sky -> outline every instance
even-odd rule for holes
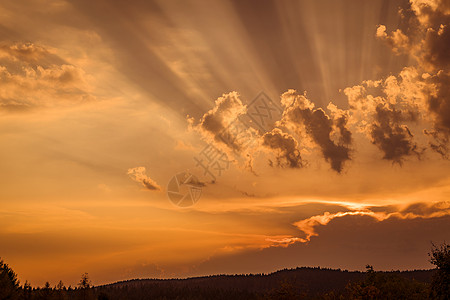
[[[18,273],[20,281],[41,287],[46,281],[74,286],[86,271],[95,285],[136,278],[174,278],[215,274],[262,273],[300,266],[317,266],[362,271],[368,263],[378,270],[432,268],[427,255],[432,245],[450,240],[450,2],[446,0],[349,0],[333,1],[181,0],[123,1],[5,0],[0,3],[0,257]]]

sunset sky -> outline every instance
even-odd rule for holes
[[[134,278],[166,278],[228,273],[259,273],[300,266],[314,266],[361,270],[369,263],[377,270],[432,268],[427,255],[432,243],[450,242],[450,0],[212,0],[140,0],[128,1],[2,0],[0,6],[0,257],[18,273],[21,284],[27,280],[34,286],[62,282],[74,286],[85,271],[96,285]],[[197,203],[180,208],[169,200],[170,180],[179,173],[194,174],[190,183],[202,193]],[[219,160],[209,161],[207,155],[212,148]]]

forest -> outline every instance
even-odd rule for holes
[[[133,300],[148,299],[261,299],[404,299],[450,299],[450,245],[444,243],[439,246],[433,246],[429,255],[429,260],[436,268],[428,270],[396,271],[375,271],[372,265],[367,265],[365,272],[342,270],[338,269],[301,267],[294,269],[285,269],[269,274],[220,275],[197,277],[182,279],[138,279],[97,286],[92,286],[88,273],[83,273],[76,287],[66,287],[62,281],[52,287],[48,282],[42,287],[33,287],[27,282],[21,285],[15,272],[10,266],[0,259],[0,300],[13,300],[17,299],[38,300],[61,300],[84,299],[112,300],[127,299]]]

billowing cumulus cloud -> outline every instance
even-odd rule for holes
[[[262,145],[270,149],[276,153],[276,165],[281,167],[298,168],[302,167],[303,165],[298,144],[294,137],[286,133],[283,133],[280,129],[276,128],[269,132],[265,133],[262,137]],[[270,161],[272,166],[274,164]]]
[[[209,140],[212,140],[222,145],[224,145],[234,150],[240,150],[242,144],[236,139],[224,139],[220,134],[224,132],[238,117],[246,113],[246,107],[242,102],[238,93],[236,92],[231,92],[227,94],[224,94],[216,100],[213,108],[204,114],[196,128],[205,137]]]
[[[429,110],[435,114],[435,127],[437,130],[448,131],[450,130],[450,74],[440,71],[434,76],[429,78],[429,81],[435,84],[436,90],[437,91],[435,95],[431,95],[429,99]]]
[[[338,134],[337,140],[338,138],[339,143],[346,145],[350,145],[352,142],[352,133],[349,128],[348,124],[349,116],[348,111],[342,110],[340,109],[335,105],[331,103],[330,102],[327,108],[331,113],[332,118],[334,119],[334,123],[335,127],[334,130],[334,134]]]
[[[418,154],[417,149],[417,145],[412,141],[413,135],[406,125],[399,124],[404,118],[401,111],[396,110],[395,108],[380,104],[376,106],[375,121],[370,128],[370,134],[372,138],[372,142],[378,146],[384,153],[383,158],[389,160],[400,163],[403,157],[414,153]]]
[[[429,97],[429,109],[434,118],[434,129],[429,131],[424,132],[433,138],[430,142],[430,147],[445,158],[448,158],[449,152],[450,128],[450,73],[448,72],[439,71],[435,76],[429,76],[428,81],[432,83],[435,88],[436,92]]]
[[[17,43],[15,44],[5,44],[0,46],[0,58],[4,58],[7,57],[11,60],[18,62],[25,62],[35,66],[38,65],[61,64],[63,60],[57,56],[50,53],[45,47],[31,43]]]
[[[136,168],[132,168],[128,169],[127,174],[135,181],[140,183],[146,188],[152,191],[160,191],[161,187],[152,179],[146,175],[146,168],[144,167],[134,167]]]
[[[411,0],[408,7],[404,7],[400,11],[405,22],[409,25],[407,29],[387,28],[384,24],[379,24],[374,35],[388,44],[397,55],[409,55],[416,63],[405,67],[397,74],[378,80],[367,80],[357,86],[346,88],[344,92],[348,99],[349,109],[343,110],[330,103],[327,108],[328,112],[315,106],[305,95],[298,94],[295,90],[289,90],[281,95],[281,102],[284,109],[282,118],[278,124],[285,133],[279,130],[263,133],[262,144],[266,149],[276,150],[276,165],[286,167],[299,167],[303,165],[300,153],[305,149],[316,148],[336,172],[341,173],[346,162],[351,160],[353,143],[352,130],[362,132],[380,150],[382,158],[391,162],[401,164],[408,158],[421,157],[427,147],[447,158],[449,153],[450,127],[450,74],[448,69],[450,58],[448,47],[449,42],[450,10],[444,0]],[[236,119],[246,115],[246,108],[240,100],[238,93],[232,92],[217,99],[214,108],[207,112],[197,126],[204,136],[235,151],[242,151],[242,144],[236,139],[224,141],[220,134]],[[424,135],[429,137],[428,147],[423,143]],[[253,160],[252,153],[246,152],[247,157]]]
[[[395,31],[390,34],[392,35],[387,35],[386,31],[386,27],[383,25],[381,25],[377,27],[376,36],[381,39],[383,39],[388,42],[388,43],[392,48],[395,53],[400,54],[404,53],[408,47],[409,41],[408,37],[400,30],[398,29]]]
[[[329,116],[320,108],[315,109],[314,104],[303,95],[299,95],[295,90],[289,90],[281,96],[282,105],[285,107],[281,123],[284,126],[300,135],[306,134],[312,141],[315,146],[318,146],[323,156],[331,165],[332,169],[340,173],[343,169],[344,163],[350,159],[351,133],[346,127],[347,121],[345,114],[341,114],[333,118]],[[333,139],[333,135],[338,138]]]
[[[0,46],[0,108],[11,110],[22,110],[34,107],[45,106],[51,106],[63,103],[65,101],[85,102],[96,98],[90,93],[85,73],[82,69],[67,63],[62,59],[56,55],[49,52],[45,47],[36,45],[31,43],[25,44],[10,44]]]
[[[432,0],[428,1],[422,0],[411,0],[411,8],[414,13],[411,22],[419,23],[412,33],[422,38],[410,46],[411,50],[416,51],[419,62],[427,68],[436,70],[445,69],[448,71],[450,64],[450,55],[448,50],[448,46],[450,41],[450,12],[448,0]]]
[[[199,123],[193,126],[206,140],[214,142],[216,146],[223,148],[224,146],[248,158],[247,163],[251,171],[255,153],[261,151],[265,153],[271,152],[275,154],[276,163],[269,159],[269,165],[290,168],[299,168],[305,166],[301,156],[301,147],[319,148],[321,154],[330,164],[332,169],[340,173],[343,169],[344,164],[350,157],[352,138],[352,134],[348,126],[349,115],[347,111],[341,110],[331,103],[328,107],[331,113],[329,117],[321,108],[314,108],[314,104],[302,95],[298,95],[295,90],[289,90],[281,96],[281,102],[284,107],[283,116],[279,123],[281,127],[293,133],[285,133],[279,128],[263,133],[261,137],[255,129],[245,124],[246,108],[235,91],[216,99],[215,105],[211,110],[204,114]],[[235,128],[234,123],[241,123],[241,128]],[[302,139],[301,145],[293,134]],[[249,140],[254,142],[249,146]],[[190,119],[192,125],[194,120]]]
[[[410,0],[410,7],[401,11],[410,26],[405,33],[398,29],[388,34],[384,25],[379,26],[376,33],[377,37],[386,40],[392,47],[395,52],[400,52],[405,53],[416,60],[417,64],[417,71],[422,73],[421,78],[416,79],[419,83],[424,85],[422,91],[426,98],[427,109],[434,119],[433,130],[426,130],[425,133],[433,139],[430,143],[430,148],[441,154],[444,158],[448,156],[448,144],[450,132],[450,94],[449,90],[450,82],[450,75],[449,71],[450,61],[450,52],[447,47],[450,43],[450,6],[447,0]]]
[[[409,126],[417,124],[425,118],[423,112],[426,108],[426,97],[423,91],[426,87],[426,83],[415,67],[409,67],[402,70],[398,77],[390,76],[384,80],[374,81],[366,81],[361,85],[345,89],[344,92],[348,98],[352,120],[358,130],[365,133],[369,137],[370,141],[382,151],[384,159],[401,164],[404,159],[412,155],[420,155],[423,149],[418,146],[410,129]]]

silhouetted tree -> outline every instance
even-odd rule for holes
[[[83,273],[79,283],[78,282],[78,286],[82,289],[89,289],[91,286],[91,282],[89,278],[88,273]]]
[[[436,272],[433,276],[431,287],[430,297],[433,299],[450,299],[450,245],[445,243],[438,247],[432,244],[432,249],[429,254],[431,263],[436,266]]]
[[[62,280],[61,279],[55,287],[55,291],[57,295],[57,298],[58,300],[62,300],[66,297],[64,297],[66,288],[65,288],[64,284]]]
[[[60,280],[57,285],[56,288],[57,290],[61,290],[60,291],[65,289],[65,288],[64,284],[62,280]]]
[[[49,282],[47,281],[42,289],[41,288],[40,295],[40,299],[50,299],[52,294],[52,289]]]
[[[79,283],[78,284],[79,288],[81,291],[82,299],[85,300],[88,298],[88,293],[91,286],[91,282],[89,278],[88,273],[83,273]]]
[[[8,265],[4,263],[4,261],[0,259],[0,299],[19,299],[19,282],[16,274]]]
[[[25,300],[33,299],[32,298],[32,289],[31,284],[27,281],[26,280],[23,286],[23,296]]]

